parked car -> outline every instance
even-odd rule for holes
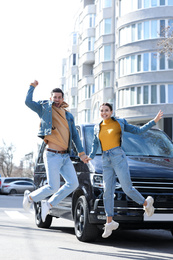
[[[163,131],[154,129],[140,135],[124,132],[123,148],[127,157],[132,181],[134,186],[145,198],[150,195],[154,197],[154,202],[155,212],[153,216],[149,218],[144,214],[143,207],[131,200],[122,190],[121,185],[117,178],[114,203],[114,215],[113,219],[119,223],[119,229],[165,229],[169,230],[173,233],[173,143]],[[51,209],[50,213],[46,218],[44,223],[41,219],[41,203],[34,203],[36,225],[41,228],[49,228],[53,217],[59,218],[60,217],[73,220],[74,222],[76,237],[81,241],[94,241],[97,237],[99,233],[99,229],[103,227],[106,219],[103,202],[103,183],[101,153],[101,148],[99,147],[96,157],[86,165],[77,157],[77,152],[74,146],[71,152],[71,159],[77,174],[79,182],[78,188],[55,207]],[[86,154],[90,153],[94,131],[94,124],[76,126],[78,131]],[[43,186],[46,180],[46,175],[43,160],[43,153],[46,145],[43,143],[39,152],[34,175],[34,182],[37,187]],[[65,182],[61,179],[61,186]]]
[[[31,191],[35,190],[35,187],[34,183],[28,181],[22,180],[18,180],[20,181],[14,181],[7,184],[4,183],[2,186],[2,193],[5,194],[23,194],[25,190],[27,190]]]
[[[32,179],[28,177],[0,177],[0,193],[2,193],[2,186],[11,182],[17,181],[20,180],[28,181],[34,183],[33,179]]]

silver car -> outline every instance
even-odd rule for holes
[[[35,186],[32,182],[21,180],[17,181],[15,181],[5,184],[2,185],[2,191],[0,191],[4,194],[23,194],[25,190],[27,190],[31,191],[35,190]]]

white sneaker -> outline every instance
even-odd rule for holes
[[[154,200],[151,196],[148,196],[146,200],[147,201],[147,205],[145,206],[144,207],[145,212],[148,217],[150,217],[154,214],[154,210],[155,210],[153,206]]]
[[[103,238],[105,238],[109,237],[112,233],[112,231],[117,229],[119,227],[119,223],[116,222],[112,220],[112,222],[110,223],[106,223],[104,229],[104,233],[102,235]]]
[[[28,212],[32,204],[33,203],[29,200],[29,196],[30,192],[29,190],[25,190],[24,195],[23,202],[23,206],[24,210]]]
[[[47,200],[42,200],[41,203],[41,217],[43,222],[45,222],[46,216],[48,215],[49,211],[50,208],[49,208]]]

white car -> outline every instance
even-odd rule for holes
[[[5,182],[2,186],[2,190],[0,191],[4,194],[23,194],[25,190],[27,190],[31,191],[35,190],[35,186],[32,182],[21,180],[17,181],[15,181],[5,184]]]

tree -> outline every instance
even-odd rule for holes
[[[171,26],[166,26],[168,27],[164,27],[161,32],[160,37],[161,37],[157,45],[158,45],[159,49],[158,51],[160,54],[164,54],[169,58],[173,58],[173,27]]]
[[[15,148],[13,144],[10,144],[8,147],[4,141],[3,140],[3,145],[4,146],[0,147],[0,169],[1,169],[3,174],[5,177],[9,177],[11,176],[14,165],[13,162],[13,157],[15,150]]]

